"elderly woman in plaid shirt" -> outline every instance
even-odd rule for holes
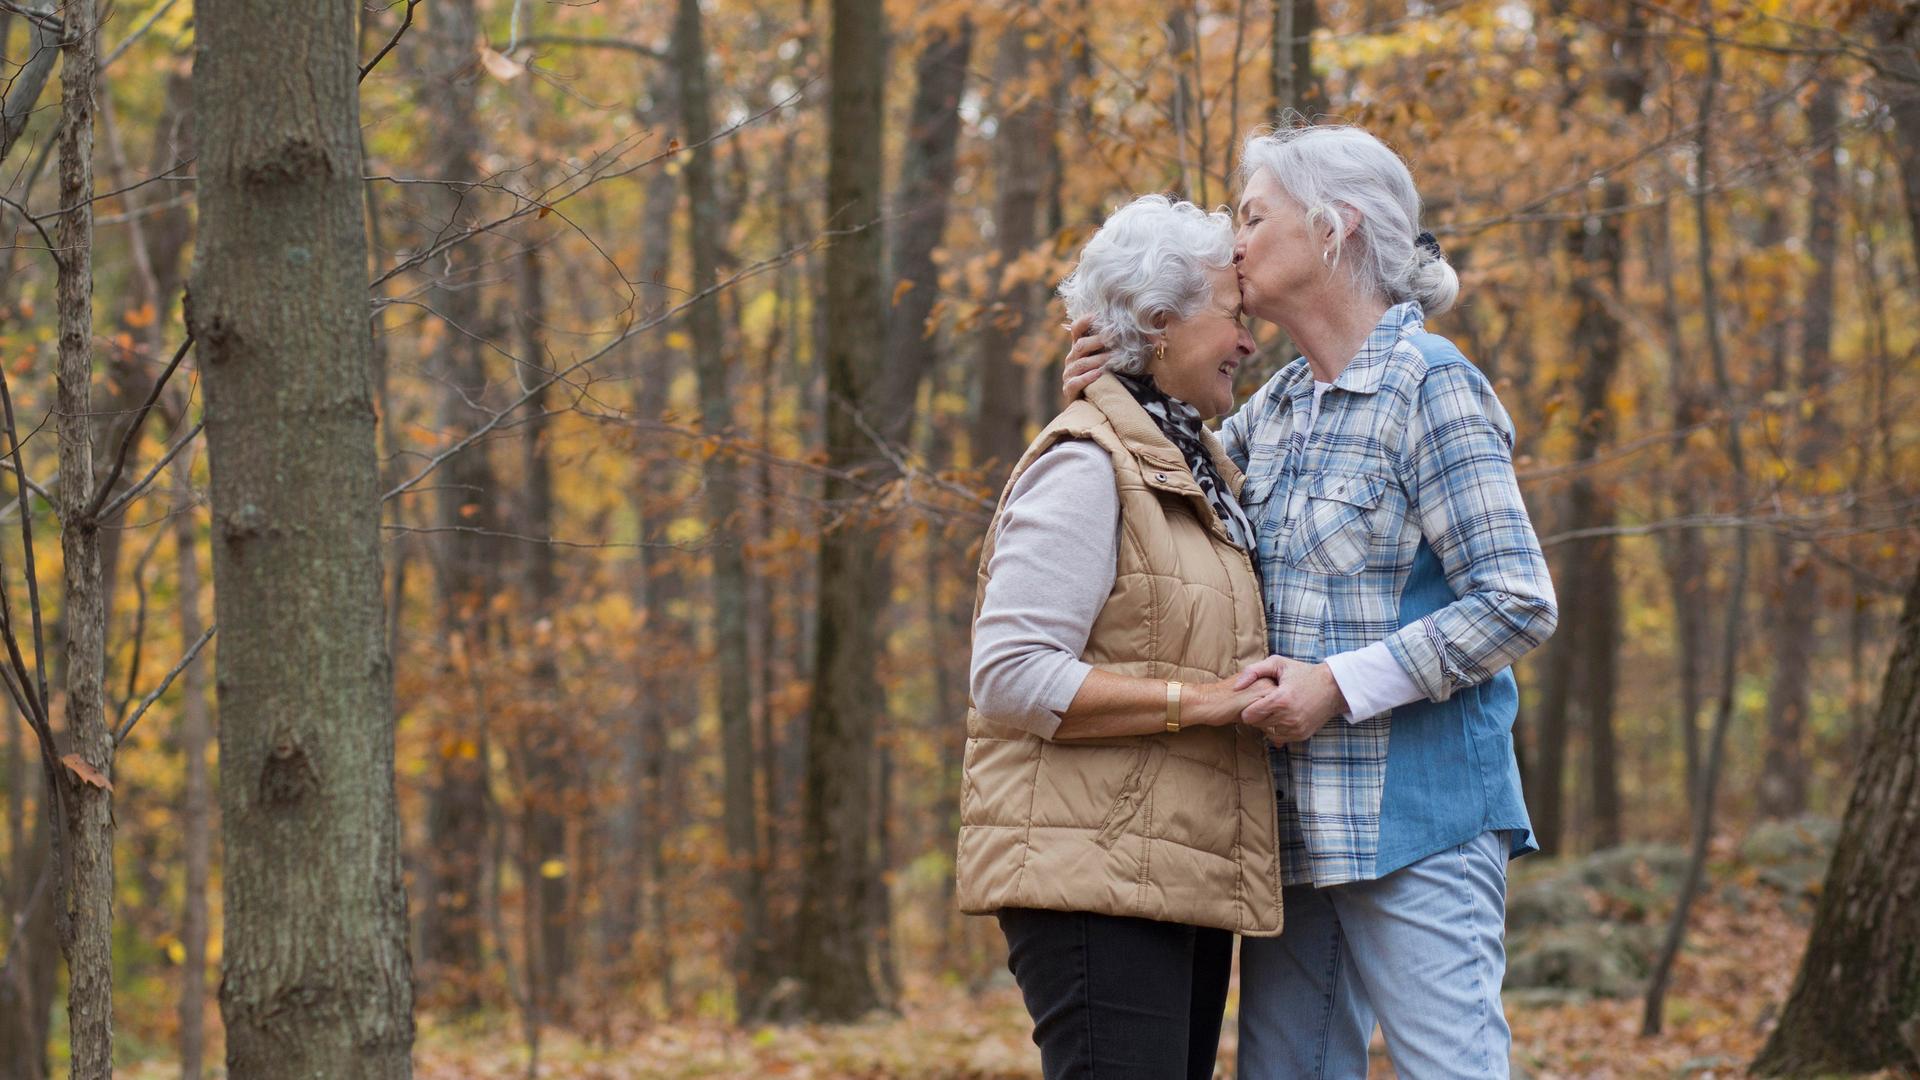
[[[1377,1020],[1401,1077],[1507,1077],[1511,1037],[1500,1003],[1507,859],[1535,850],[1510,732],[1519,699],[1509,665],[1550,636],[1558,616],[1551,581],[1511,466],[1512,424],[1487,379],[1445,338],[1426,332],[1423,320],[1452,306],[1460,286],[1435,241],[1419,228],[1420,200],[1406,165],[1376,137],[1354,127],[1283,128],[1245,143],[1235,256],[1247,312],[1281,327],[1304,354],[1278,372],[1221,426],[1222,446],[1248,477],[1239,497],[1255,530],[1272,657],[1242,674],[1279,680],[1242,718],[1269,732],[1281,827],[1285,928],[1279,938],[1241,939],[1240,1076],[1252,1078],[1365,1077],[1371,1031]],[[1105,344],[1078,325],[1064,389],[1072,397],[1104,363]]]

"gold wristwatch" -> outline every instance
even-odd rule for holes
[[[1169,733],[1175,733],[1181,730],[1181,699],[1182,683],[1175,680],[1167,680],[1166,714],[1166,728]]]

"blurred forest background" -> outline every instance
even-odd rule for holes
[[[1760,1049],[1792,983],[1881,692],[1920,538],[1920,8],[1875,0],[939,0],[423,0],[281,6],[236,0],[0,1],[0,360],[9,397],[0,553],[11,661],[0,735],[0,1078],[98,1074],[103,1044],[129,1076],[249,1075],[234,1018],[344,1011],[333,991],[292,983],[262,1004],[257,973],[373,924],[304,892],[277,901],[320,921],[269,948],[238,909],[300,832],[233,813],[220,758],[267,761],[256,788],[269,803],[324,790],[322,821],[394,820],[406,918],[380,1006],[417,1017],[417,1074],[1031,1076],[1038,1068],[996,927],[954,912],[951,874],[976,546],[1010,462],[1057,407],[1062,314],[1049,293],[1106,212],[1140,191],[1230,204],[1239,140],[1289,112],[1367,126],[1409,159],[1464,296],[1434,323],[1492,378],[1519,428],[1518,471],[1561,592],[1560,632],[1522,666],[1521,767],[1545,857],[1515,864],[1510,993],[1520,1063],[1535,1076],[1682,1075],[1741,1067]],[[299,421],[336,385],[377,410],[377,489],[278,465],[255,480],[280,503],[229,502],[209,473],[344,449],[331,435],[281,458],[220,431],[250,408]],[[325,759],[326,734],[250,679],[366,625],[392,658],[372,665],[365,757]],[[200,133],[287,119],[278,67],[324,55],[363,67],[341,145],[284,140],[282,165],[231,176],[232,148]],[[379,596],[241,556],[239,537],[306,533],[273,513],[363,491]],[[371,311],[370,343],[289,342],[284,387],[246,385],[251,339],[209,311],[253,285],[270,312]],[[360,252],[370,309],[327,284],[193,264],[274,227],[307,258]],[[318,189],[322,173],[362,228],[271,216]],[[1243,394],[1292,357],[1268,326]],[[306,628],[234,636],[284,606]],[[89,933],[110,949],[70,968],[61,951]],[[1675,908],[1692,936],[1662,962]],[[82,1024],[60,1004],[90,993]]]

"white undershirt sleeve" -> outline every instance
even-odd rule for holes
[[[1095,621],[1113,590],[1117,564],[1119,504],[1112,461],[1106,450],[1090,440],[1064,440],[1036,459],[1015,485],[1001,513],[985,591],[974,627],[970,682],[973,707],[984,717],[1021,727],[1050,740],[1092,667],[1080,659]]]
[[[1380,641],[1360,649],[1337,654],[1325,660],[1349,707],[1348,722],[1353,723],[1376,717],[1398,707],[1426,699],[1426,695],[1403,669],[1385,642]]]

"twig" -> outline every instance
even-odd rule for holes
[[[146,490],[157,476],[204,428],[205,422],[203,418],[170,447],[167,451],[138,482],[132,485],[101,510],[95,521],[109,520],[115,516],[128,504]]]
[[[193,334],[189,331],[166,368],[156,380],[147,399],[127,426],[109,473],[88,504],[82,521],[90,523],[100,520],[101,511],[125,466],[132,448],[147,417],[159,400],[168,380],[181,364],[194,342]]]
[[[363,82],[374,68],[395,46],[411,25],[415,9],[422,0],[407,0],[402,23],[381,49],[361,68],[358,82]]]
[[[104,69],[110,66],[135,43],[147,33],[175,4],[177,0],[165,0],[154,11],[107,55],[100,63],[100,68]]]
[[[114,737],[116,747],[123,742],[135,725],[150,707],[170,686],[174,680],[195,658],[217,631],[217,625],[208,628],[154,690],[148,694]]]
[[[38,695],[29,694],[43,727],[47,722],[46,710],[50,690],[46,673],[44,636],[33,545],[32,519],[27,499],[28,485],[21,459],[21,448],[9,388],[4,369],[0,367],[0,405],[9,442],[9,452],[13,465],[20,508],[24,571],[29,593],[29,605],[33,626]],[[9,629],[6,635],[11,658],[19,672],[23,689],[27,688],[28,675],[18,653],[17,641],[11,631],[12,619],[7,615]],[[5,614],[4,575],[0,575],[0,614]]]
[[[781,265],[813,246],[812,241],[751,265],[695,293],[686,300],[651,319],[630,325],[603,346],[565,368],[556,369],[524,392],[487,422],[432,458],[415,474],[382,495],[383,502],[407,492],[446,461],[482,438],[550,385],[599,360],[633,337],[667,322],[684,310],[703,299]],[[845,234],[866,226],[856,226],[838,233]]]

